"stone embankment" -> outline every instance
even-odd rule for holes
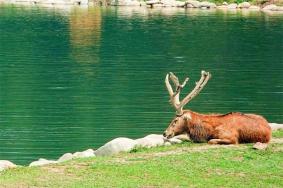
[[[149,0],[145,1],[137,0],[0,0],[0,3],[18,4],[35,5],[46,5],[57,6],[55,5],[68,6],[72,5],[87,6],[95,5],[106,6],[108,5],[113,6],[145,6],[153,8],[154,7],[180,7],[185,8],[208,9],[220,9],[235,10],[239,9],[239,10],[243,9],[248,10],[258,10],[270,12],[270,11],[275,12],[283,12],[283,6],[278,6],[274,4],[269,4],[265,6],[260,7],[260,6],[253,5],[248,2],[243,2],[238,4],[234,3],[229,4],[225,2],[221,5],[217,5],[213,3],[206,1],[188,0],[184,1],[174,0]]]
[[[69,153],[64,154],[56,160],[48,160],[42,158],[36,161],[34,161],[29,164],[29,167],[40,166],[51,164],[59,163],[74,159],[81,158],[93,157],[98,156],[110,156],[122,152],[128,152],[136,148],[148,148],[160,146],[165,146],[182,143],[184,141],[189,141],[190,139],[188,135],[181,135],[168,139],[165,138],[161,135],[155,134],[150,134],[150,135],[137,139],[124,138],[124,137],[117,138],[110,141],[96,150],[90,149],[81,152]],[[5,160],[0,160],[0,171],[17,167],[18,166],[9,161]],[[273,131],[279,130],[283,130],[283,124],[269,123]],[[263,147],[260,142],[254,145],[254,149],[262,149]],[[264,145],[265,149],[268,145]]]

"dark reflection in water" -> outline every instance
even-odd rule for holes
[[[283,15],[269,15],[258,12],[201,11],[178,9],[110,8],[84,8],[57,9],[34,7],[30,8],[1,5],[0,10],[0,158],[24,164],[41,157],[55,159],[65,152],[72,152],[89,148],[96,148],[113,138],[122,136],[136,138],[151,133],[161,133],[175,113],[168,103],[168,95],[163,82],[166,73],[171,70],[183,78],[188,75],[191,79],[189,87],[184,91],[183,95],[191,89],[195,80],[198,80],[202,69],[210,71],[213,76],[206,88],[186,107],[204,113],[222,113],[237,111],[262,114],[271,122],[283,122],[283,52]]]

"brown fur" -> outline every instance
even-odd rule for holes
[[[184,133],[188,133],[191,138],[194,142],[207,142],[211,144],[228,144],[249,143],[253,143],[257,142],[268,143],[271,138],[271,129],[267,121],[261,116],[253,114],[245,114],[234,112],[222,115],[205,115],[190,111],[185,111],[182,116],[177,116],[170,124],[166,131],[165,130],[164,136],[169,137],[175,136]]]

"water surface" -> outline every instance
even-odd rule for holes
[[[232,111],[255,113],[263,115],[271,122],[283,122],[283,16],[265,14],[258,12],[241,12],[201,11],[178,9],[108,8],[71,8],[67,9],[55,8],[12,6],[0,5],[0,157],[23,165],[41,157],[54,160],[64,153],[99,147],[104,143],[116,137],[138,138],[151,133],[162,133],[174,115],[174,110],[168,103],[169,98],[164,83],[166,72],[173,71],[182,79],[186,76],[190,77],[189,85],[183,92],[183,97],[193,86],[195,81],[199,80],[201,70],[211,71],[212,78],[202,92],[186,107],[195,111],[206,113],[226,113]]]

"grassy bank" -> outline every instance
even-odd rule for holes
[[[124,153],[111,157],[101,157],[75,160],[55,165],[51,165],[43,167],[35,167],[31,168],[23,167],[10,170],[0,173],[0,187],[283,187],[283,143],[271,143],[266,151],[253,150],[251,144],[240,145],[236,146],[210,146],[206,144],[198,144],[186,143],[172,146],[147,149],[140,149],[134,150],[130,153]],[[273,133],[275,138],[283,138],[283,131]]]
[[[256,5],[261,6],[266,4],[270,4],[283,5],[283,0],[198,0],[201,1],[207,1],[215,3],[216,5],[220,5],[224,3],[222,2],[226,2],[230,4],[232,3],[236,3],[238,4],[244,2],[248,2],[252,4],[252,5]]]

